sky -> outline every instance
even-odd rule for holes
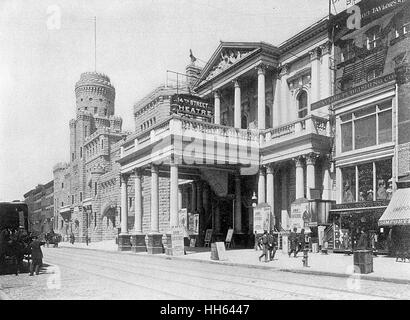
[[[74,87],[83,72],[94,71],[94,15],[97,20],[96,39],[96,70],[109,76],[116,90],[115,114],[123,118],[123,130],[134,131],[133,104],[161,84],[165,83],[168,70],[183,73],[188,62],[190,48],[200,64],[209,59],[221,41],[262,41],[277,45],[328,14],[328,0],[108,0],[64,0],[0,0],[0,201],[23,200],[26,192],[53,179],[52,169],[55,163],[69,161],[69,120],[75,117],[75,98]]]

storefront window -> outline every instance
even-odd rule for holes
[[[369,147],[390,142],[392,141],[392,102],[389,100],[373,106],[363,108],[351,113],[345,114],[340,116],[341,123],[340,127],[341,133],[341,151],[344,152]]]
[[[358,166],[359,180],[359,201],[373,201],[373,197],[374,193],[373,188],[373,163],[366,163],[368,164],[363,164]]]
[[[377,182],[376,186],[377,188],[376,199],[378,200],[382,200],[389,199],[391,195],[387,191],[389,184],[389,180],[391,179],[392,175],[392,161],[393,160],[389,159],[387,160],[379,161],[375,163],[376,167],[376,176]]]
[[[370,146],[376,145],[376,116],[372,115],[364,118],[359,119],[355,121],[355,145],[356,149],[358,149]]]
[[[342,142],[341,140],[342,146],[342,152],[351,151],[353,147],[352,140],[352,122],[347,122],[349,123],[342,124],[341,127],[341,134]]]
[[[343,185],[343,194],[342,201],[343,203],[348,202],[355,202],[356,187],[355,168],[356,167],[350,167],[346,168],[342,168]]]

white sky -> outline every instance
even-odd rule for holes
[[[184,72],[189,61],[189,48],[197,58],[207,61],[221,41],[263,41],[278,45],[283,41],[328,14],[328,0],[116,0],[81,0],[60,1],[54,0],[0,0],[0,200],[24,199],[22,195],[40,183],[44,184],[53,179],[52,168],[58,162],[69,161],[69,120],[75,117],[75,101],[74,86],[83,71],[94,71],[94,38],[93,17],[97,16],[97,71],[108,75],[116,89],[115,113],[123,118],[123,129],[133,131],[132,105],[166,79],[166,70]],[[56,4],[61,11],[61,29],[49,29],[46,24],[52,13],[46,9]]]

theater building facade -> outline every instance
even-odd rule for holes
[[[328,34],[328,20],[326,17],[278,46],[262,42],[221,42],[205,66],[201,68],[192,60],[186,70],[187,82],[185,87],[171,88],[165,86],[157,88],[134,106],[135,132],[127,137],[121,148],[120,164],[121,182],[121,227],[119,250],[140,247],[146,235],[148,249],[150,253],[160,252],[162,236],[181,223],[180,213],[184,211],[198,216],[197,244],[203,245],[206,229],[213,229],[213,239],[224,239],[228,229],[233,228],[235,242],[246,245],[253,231],[253,218],[252,197],[256,196],[258,204],[268,204],[271,209],[270,228],[280,231],[289,228],[292,204],[297,200],[316,203],[330,201],[335,197],[336,192],[330,157],[333,145],[333,133],[328,105],[312,110],[313,103],[332,95],[332,72],[330,68],[332,49]],[[127,202],[130,197],[134,198],[132,211],[135,218],[133,228],[128,228],[130,212]],[[322,223],[328,223],[324,217]]]

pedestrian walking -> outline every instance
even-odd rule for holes
[[[297,229],[296,226],[293,230],[293,232],[291,232],[289,236],[290,248],[291,249],[288,254],[289,258],[293,252],[294,253],[294,257],[296,257],[299,250],[298,249],[299,240],[298,238]]]
[[[73,245],[75,241],[75,237],[73,233],[74,232],[71,232],[70,237],[70,243]]]
[[[277,247],[277,245],[274,234],[272,229],[268,237],[268,241],[269,259],[271,261],[273,261],[276,251]]]
[[[255,231],[254,234],[254,248],[256,252],[258,249],[261,250],[263,249],[262,242],[262,237],[259,237],[257,233],[257,231]]]
[[[261,261],[262,257],[265,257],[265,262],[268,262],[268,232],[265,230],[263,235],[262,238],[263,252],[261,256],[259,257],[259,261]]]
[[[30,276],[33,276],[34,271],[38,276],[39,272],[40,267],[41,269],[43,255],[42,253],[41,246],[45,244],[45,242],[43,242],[39,241],[37,236],[35,235],[31,238],[33,239],[31,243],[30,242],[31,255],[32,261],[30,265]]]
[[[356,248],[360,250],[366,250],[368,247],[368,236],[366,232],[362,228],[359,239],[357,243],[357,247]]]

